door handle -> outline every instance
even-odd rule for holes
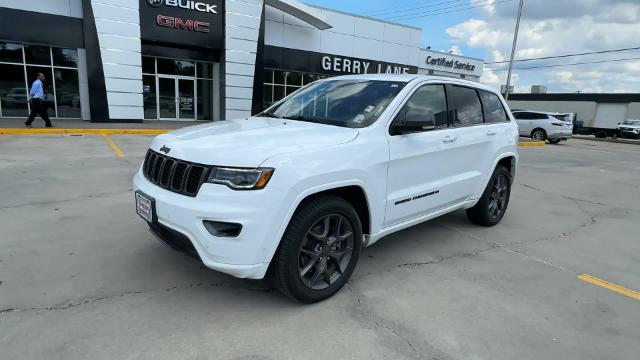
[[[447,136],[443,138],[442,142],[445,143],[452,143],[456,141],[457,141],[457,137],[453,136]]]
[[[498,133],[492,130],[488,130],[486,134],[489,136],[493,136],[497,134]]]

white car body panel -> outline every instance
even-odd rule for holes
[[[531,137],[534,130],[540,128],[545,130],[548,139],[553,140],[570,138],[573,134],[573,123],[571,122],[562,120],[554,117],[558,113],[551,113],[535,111],[514,111],[515,119],[518,125],[520,137]],[[533,113],[548,117],[545,119],[517,119],[517,113]],[[552,125],[560,123],[564,124],[562,126]]]
[[[356,129],[270,118],[255,118],[227,121],[186,128],[156,137],[149,148],[157,153],[163,146],[171,149],[170,157],[201,164],[234,167],[264,167],[276,169],[266,189],[254,191],[235,191],[223,185],[204,183],[195,197],[184,196],[164,189],[147,180],[141,169],[134,178],[134,189],[154,198],[158,223],[185,235],[192,242],[204,264],[211,268],[237,277],[258,279],[264,276],[290,220],[301,202],[309,196],[327,190],[349,186],[359,187],[366,196],[370,221],[365,245],[369,245],[386,235],[457,209],[471,207],[478,201],[499,161],[505,158],[513,158],[513,172],[517,161],[517,127],[506,103],[499,94],[484,85],[460,80],[414,75],[370,75],[366,76],[345,76],[340,79],[404,81],[408,83],[374,124],[368,127]],[[389,135],[389,127],[396,114],[416,88],[429,83],[461,85],[485,90],[498,95],[511,121],[393,136]],[[243,229],[237,238],[213,237],[202,224],[203,219],[243,224]],[[396,202],[417,196],[416,200],[398,207]],[[437,191],[433,196],[419,196]]]

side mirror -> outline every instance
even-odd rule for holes
[[[391,127],[391,135],[398,135],[410,133],[421,132],[435,129],[435,117],[433,113],[434,112],[411,108],[408,108],[399,113]]]

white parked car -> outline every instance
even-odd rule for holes
[[[571,114],[566,114],[547,112],[515,110],[512,113],[518,125],[520,135],[524,137],[529,137],[535,140],[542,141],[548,141],[553,144],[556,144],[571,137],[573,132],[573,123],[571,120]]]
[[[630,119],[625,121],[621,124],[618,125],[618,129],[620,133],[619,136],[625,138],[623,137],[628,137],[638,139],[640,138],[640,120],[634,120]]]
[[[268,273],[278,288],[291,298],[308,303],[322,300],[334,294],[347,282],[355,267],[362,247],[370,245],[389,234],[458,209],[465,209],[473,222],[486,226],[496,225],[505,214],[518,159],[517,146],[517,127],[505,102],[494,90],[474,82],[416,75],[363,75],[331,78],[310,84],[254,117],[184,128],[155,138],[138,173],[134,179],[137,211],[147,222],[155,235],[174,248],[192,254],[210,268],[242,278],[261,279]]]

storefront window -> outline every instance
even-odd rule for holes
[[[4,43],[0,42],[0,62],[20,63],[24,62],[23,61],[22,45],[13,43]]]
[[[296,91],[302,87],[319,79],[327,78],[327,75],[289,71],[285,71],[266,69],[264,73],[263,98],[263,106],[265,109],[280,100]]]
[[[174,75],[187,76],[195,76],[195,62],[191,61],[165,59],[157,58],[157,72],[160,74]]]
[[[78,71],[73,69],[54,68],[55,79],[57,112],[58,117],[71,118],[77,118],[81,117]]]
[[[74,49],[52,48],[53,64],[54,66],[71,67],[77,68],[78,55],[77,51],[78,50]]]
[[[213,97],[214,85],[213,80],[197,79],[197,104],[198,120],[209,121],[213,121],[213,112],[214,112],[212,99]]]
[[[213,64],[209,63],[198,62],[197,65],[197,77],[200,78],[212,79],[213,77]]]
[[[156,81],[155,76],[145,75],[143,77],[143,90],[144,112],[144,119],[157,119]]]
[[[27,91],[24,73],[24,67],[21,65],[0,64],[0,113],[5,117],[21,117],[28,113],[27,96]]]
[[[214,63],[183,60],[167,59],[144,56],[142,57],[143,79],[144,119],[179,120],[193,120],[212,121],[214,117]]]
[[[0,117],[25,117],[29,116],[28,95],[29,91],[38,73],[43,73],[46,78],[44,83],[45,97],[48,112],[51,117],[81,118],[79,82],[77,66],[78,60],[78,53],[76,49],[54,48],[38,45],[20,44],[0,42]]]
[[[30,64],[47,65],[51,65],[51,57],[50,48],[46,46],[29,45],[25,45],[24,47],[26,63]]]
[[[155,62],[155,58],[151,57],[147,57],[143,56],[142,59],[142,72],[145,74],[154,74],[156,73]]]

